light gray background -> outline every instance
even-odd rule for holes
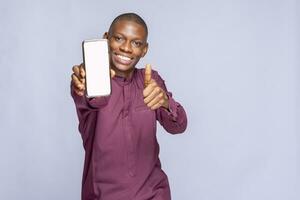
[[[168,87],[187,111],[189,123],[185,134],[175,136],[168,134],[159,127],[158,134],[161,151],[160,155],[164,169],[168,175],[174,200],[300,200],[300,134],[299,39],[299,3],[295,0],[265,0],[225,1],[221,0],[199,1],[111,1],[66,1],[58,0],[36,1],[0,1],[0,97],[1,101],[0,128],[1,139],[0,146],[0,199],[57,200],[79,200],[83,162],[83,150],[80,136],[77,130],[77,119],[73,102],[69,94],[69,85],[72,65],[82,63],[81,40],[101,36],[108,28],[114,17],[123,12],[133,11],[138,13],[148,22],[150,49],[146,57],[138,64],[141,68],[147,63],[152,63],[165,80]]]

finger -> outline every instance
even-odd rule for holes
[[[78,78],[82,84],[85,84],[85,74],[84,65],[82,62],[81,64],[73,67],[73,70],[75,74]]]
[[[83,96],[84,94],[84,92],[83,91],[79,91],[74,89],[75,93],[80,96]]]
[[[83,85],[85,85],[86,78],[85,80],[85,78],[81,78],[80,80]]]
[[[73,73],[71,77],[72,77],[72,81],[77,84],[84,84],[85,82],[85,78],[84,80],[80,78],[74,73]]]
[[[81,65],[75,65],[72,67],[72,71],[76,74],[75,75],[79,77],[80,76],[79,67]]]
[[[110,69],[110,75],[112,79],[116,74],[116,72],[112,69]]]
[[[161,91],[159,87],[155,87],[157,88],[154,88],[150,94],[144,99],[144,103],[147,104],[152,100],[158,95],[159,95]]]
[[[157,88],[157,84],[155,80],[151,79],[150,83],[143,91],[143,96],[146,97],[152,92],[152,89],[153,91],[156,86]]]
[[[153,105],[150,109],[153,110],[157,109],[163,105],[163,101],[165,100],[160,100],[157,104]]]
[[[72,82],[75,87],[80,90],[84,90],[85,88],[84,84],[81,82],[75,74],[72,74]]]
[[[84,95],[84,91],[77,88],[75,84],[73,78],[72,81],[72,88],[77,95],[82,96]]]
[[[161,101],[162,99],[163,101],[163,93],[162,93],[158,95],[147,104],[148,107],[151,107],[155,105]]]
[[[84,85],[80,82],[76,76],[74,76],[76,75],[72,76],[72,85],[73,85],[75,89],[80,90],[84,90],[85,89]]]
[[[151,80],[151,72],[152,74],[151,65],[149,64],[147,64],[145,68],[145,73],[144,84],[146,88],[149,84]]]
[[[85,78],[85,74],[86,75],[83,63],[80,65],[80,74],[81,78]]]

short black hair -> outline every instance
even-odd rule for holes
[[[143,26],[145,30],[146,34],[146,39],[148,35],[148,30],[147,26],[145,22],[138,14],[134,13],[124,13],[120,15],[115,18],[111,24],[109,29],[109,33],[111,33],[111,30],[115,23],[117,23],[119,21],[124,20],[131,21]]]

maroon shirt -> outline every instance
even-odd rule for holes
[[[185,112],[182,106],[173,99],[171,93],[167,91],[164,81],[156,71],[152,70],[152,79],[156,80],[159,86],[166,91],[169,98],[169,110],[162,107],[154,111],[150,110],[143,101],[144,77],[144,69],[135,69],[131,78],[127,79],[116,76],[111,81],[112,91],[111,96],[90,99],[84,96],[78,96],[71,87],[71,93],[75,103],[79,121],[79,130],[81,134],[85,151],[85,158],[83,175],[82,180],[82,200],[171,200],[168,178],[161,168],[161,164],[159,158],[159,146],[156,136],[156,121],[159,121],[166,131],[173,134],[182,133],[186,128],[187,124],[187,120]]]

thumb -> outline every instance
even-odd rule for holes
[[[151,73],[152,73],[151,69],[151,65],[149,64],[147,64],[145,68],[145,73],[144,84],[146,88],[149,84],[151,80]]]

